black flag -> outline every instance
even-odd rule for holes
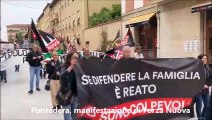
[[[56,37],[49,33],[47,33],[41,30],[37,30],[35,26],[33,20],[32,22],[32,29],[36,36],[36,37],[40,44],[42,51],[45,52],[51,51],[57,47],[60,43],[58,39]]]
[[[112,42],[112,46],[113,48],[115,44],[119,39],[120,41],[120,31],[118,29],[118,31],[113,43]]]
[[[42,52],[47,53],[48,53],[48,51],[42,39],[42,38],[39,33],[34,23],[33,19],[32,18],[31,24],[31,28],[36,37],[36,39],[37,39],[42,50]]]
[[[123,40],[121,40],[121,43],[115,46],[115,49],[113,54],[111,55],[110,56],[115,59],[119,59],[122,58],[122,48],[125,46],[134,47],[135,46],[132,34],[130,28],[129,28],[127,33]],[[118,41],[117,39],[116,43]],[[118,37],[117,38],[118,40]]]
[[[129,28],[127,33],[123,40],[121,40],[121,46],[127,46],[125,45],[132,47],[134,47],[135,46],[132,34],[130,28]]]

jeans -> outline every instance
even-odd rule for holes
[[[71,116],[70,113],[65,113],[64,111],[64,120],[77,120],[76,114],[74,113],[74,109],[78,108],[77,107],[78,101],[78,97],[77,96],[73,96],[72,99],[71,104],[67,106],[62,106],[63,109],[69,109],[67,110],[71,111]]]
[[[41,67],[40,66],[36,67],[34,67],[30,66],[30,90],[33,90],[34,79],[34,75],[36,75],[36,88],[39,88],[40,74],[40,69]]]
[[[195,99],[196,103],[196,111],[198,119],[202,120],[200,119],[204,120],[208,117],[210,105],[210,99],[209,92],[203,92],[205,93],[201,93],[196,96],[196,101]],[[204,106],[203,107],[203,111],[201,111],[202,107],[202,101]]]
[[[1,81],[5,80],[6,82],[7,78],[6,75],[7,77],[7,73],[6,70],[2,70],[4,71],[1,71]]]

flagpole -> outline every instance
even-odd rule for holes
[[[32,24],[33,25],[34,31],[32,30],[33,32],[35,32],[36,38],[37,38],[41,48],[41,43],[42,45],[45,50],[45,53],[46,51],[50,58],[51,58],[50,54],[48,50],[45,46],[43,42],[39,32],[36,27],[32,18],[31,19],[31,30],[32,28]],[[40,39],[40,40],[39,41],[39,39]]]

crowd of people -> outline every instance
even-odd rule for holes
[[[59,60],[58,53],[56,52],[52,52],[52,59],[46,64],[45,65],[41,64],[43,59],[42,55],[39,51],[39,46],[35,44],[34,44],[32,48],[32,51],[29,52],[26,58],[29,64],[30,68],[30,88],[28,92],[28,94],[33,94],[34,78],[35,75],[36,79],[36,90],[40,92],[39,82],[41,77],[45,76],[47,75],[42,75],[42,71],[44,72],[45,70],[45,74],[48,74],[48,78],[50,81],[50,89],[52,105],[53,109],[57,110],[62,108],[64,109],[68,109],[72,112],[71,116],[69,113],[64,113],[64,118],[65,120],[76,119],[74,112],[73,112],[75,108],[77,108],[78,101],[77,92],[77,88],[74,67],[76,63],[77,65],[78,59],[85,59],[98,58],[96,57],[91,55],[89,49],[84,47],[83,52],[83,56],[76,51],[72,50],[72,51],[67,53],[64,63],[60,62]],[[66,89],[71,89],[73,96],[70,101],[70,104],[65,106],[63,105],[59,105],[58,100],[57,102],[56,96],[59,90],[63,93],[64,93],[68,90]],[[128,58],[132,57],[131,51],[131,47],[125,46],[122,50],[123,59],[124,58]],[[139,45],[137,48],[136,46],[134,57],[138,59],[143,58],[143,54],[141,52],[141,48]]]
[[[85,59],[98,58],[91,55],[88,48],[83,48],[83,55],[79,54],[76,50],[69,51],[66,56],[64,62],[59,61],[59,56],[57,52],[52,52],[52,59],[45,64],[42,64],[43,56],[40,52],[38,44],[33,44],[32,50],[28,53],[26,59],[30,66],[29,73],[30,71],[29,89],[28,94],[33,94],[34,86],[34,77],[36,77],[35,81],[36,91],[41,91],[39,84],[41,77],[41,79],[46,77],[46,74],[48,74],[48,78],[50,81],[50,91],[52,104],[52,108],[57,110],[60,109],[69,109],[71,112],[71,114],[67,113],[64,113],[64,119],[67,120],[76,119],[76,116],[73,111],[77,108],[78,102],[78,97],[75,73],[74,70],[75,65],[77,64],[79,59]],[[201,92],[195,96],[194,101],[196,104],[196,111],[198,120],[212,120],[212,116],[211,115],[212,109],[211,105],[212,101],[209,88],[212,84],[212,73],[211,68],[209,68],[207,59],[207,55],[203,54],[198,56],[198,59],[202,60],[206,80],[203,88]],[[145,58],[141,50],[142,50],[140,46],[135,46],[135,51],[136,52],[132,53],[132,48],[128,46],[124,46],[122,49],[122,59],[132,58],[139,59]],[[57,94],[59,90],[62,93],[66,93],[67,90],[71,90],[73,95],[68,105],[60,105],[57,99]],[[1,70],[1,81],[7,81],[6,76],[6,70]],[[104,59],[111,58],[107,53],[101,55],[100,59]],[[18,72],[19,66],[16,66],[16,72]],[[202,105],[203,102],[203,107]]]
[[[53,109],[68,109],[72,112],[71,116],[69,113],[64,113],[64,118],[65,120],[76,119],[76,116],[73,111],[77,108],[78,101],[76,79],[74,69],[75,64],[77,64],[79,58],[80,59],[89,59],[93,57],[89,52],[89,48],[84,48],[83,51],[83,56],[82,56],[75,51],[74,51],[67,53],[64,63],[60,62],[58,58],[58,54],[55,52],[52,53],[52,60],[49,61],[46,65],[46,73],[50,75],[48,75],[48,79],[50,79],[50,85],[51,97]],[[206,81],[202,91],[194,98],[194,102],[196,103],[196,110],[197,116],[199,120],[211,120],[211,109],[210,98],[209,87],[212,83],[211,84],[212,77],[211,70],[208,66],[207,61],[207,55],[202,54],[198,56],[198,59],[202,60],[205,73]],[[38,51],[38,47],[37,45],[33,45],[33,49],[27,56],[27,61],[29,62],[30,66],[30,91],[27,93],[32,94],[33,92],[33,87],[34,75],[36,75],[36,90],[40,92],[39,83],[39,77],[41,66],[40,62],[43,60],[42,56]],[[133,55],[131,49],[129,46],[124,46],[122,50],[122,58],[120,59],[125,59],[135,57],[133,58],[139,59],[144,58],[140,46],[135,47],[135,52]],[[73,96],[70,100],[70,104],[68,105],[59,105],[58,100],[57,102],[56,96],[59,90],[63,93],[64,93],[68,90],[66,89],[71,89]],[[203,111],[202,108],[202,101],[204,106],[203,107]],[[108,57],[100,57],[103,58],[110,58]]]

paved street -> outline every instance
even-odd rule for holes
[[[7,73],[8,73],[8,82],[6,83],[1,83],[1,120],[14,119],[22,119],[20,120],[27,119],[38,119],[36,120],[45,119],[52,119],[50,120],[57,119],[63,119],[63,115],[58,113],[59,114],[54,113],[50,114],[40,114],[32,113],[31,109],[33,108],[31,107],[44,108],[52,108],[51,103],[50,92],[45,90],[44,88],[46,81],[47,80],[42,79],[40,83],[41,92],[34,91],[33,95],[28,95],[29,85],[29,74],[28,70],[29,68],[27,63],[25,64],[20,66],[20,72],[14,72],[14,68],[10,68]]]

